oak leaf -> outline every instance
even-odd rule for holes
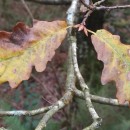
[[[104,67],[102,72],[101,81],[103,85],[111,81],[115,81],[117,90],[116,98],[117,96],[119,103],[123,104],[126,101],[130,101],[130,45],[126,45],[122,43],[121,44],[120,38],[119,36],[113,35],[109,32],[105,30],[101,29],[103,30],[99,30],[91,36],[92,42],[97,53],[97,57],[99,61],[100,60],[104,63]]]
[[[31,70],[32,72],[32,67],[35,66],[35,67],[38,72],[42,72],[45,69],[47,62],[51,60],[55,53],[55,50],[58,48],[65,37],[67,32],[66,30],[67,26],[65,21],[55,21],[51,22],[43,21],[35,21],[33,25],[34,26],[30,28],[23,23],[21,22],[19,23],[14,27],[12,32],[8,32],[2,31],[0,33],[0,84],[5,82],[8,81],[11,87],[14,88],[18,86],[23,80],[28,80],[30,76]]]

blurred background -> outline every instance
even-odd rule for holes
[[[45,71],[41,73],[37,73],[34,69],[29,80],[21,83],[17,89],[11,89],[7,83],[0,86],[0,110],[29,110],[36,109],[43,106],[47,106],[52,104],[58,100],[64,94],[65,88],[66,71],[67,69],[66,65],[67,55],[67,41],[65,40],[61,47],[57,51],[55,56],[51,62],[49,62]],[[115,98],[116,91],[115,84],[111,83],[104,86],[102,86],[100,80],[101,72],[103,65],[101,61],[97,61],[96,54],[90,41],[90,38],[88,38],[82,33],[77,32],[78,42],[78,59],[81,71],[87,83],[90,87],[91,93],[102,96]],[[92,14],[89,18],[87,22],[87,28],[88,28],[94,31],[98,29],[104,28],[108,30],[113,33],[121,36],[121,41],[124,43],[130,44],[130,9],[121,10],[105,11],[97,11]],[[86,108],[84,101],[78,98],[74,98],[73,103],[57,113],[49,122],[45,130],[80,130],[92,122],[91,118]],[[130,108],[125,108],[117,107],[94,103],[95,108],[100,116],[103,120],[102,126],[98,130],[130,130]],[[20,0],[0,0],[0,30],[11,31],[13,27],[17,22],[22,21],[31,26],[31,21],[29,16],[23,5]],[[58,20],[66,20],[66,12],[69,6],[69,5],[56,6],[39,4],[34,2],[26,2],[32,13],[35,19],[49,21]],[[31,117],[0,117],[0,127],[4,127],[10,130],[32,130],[36,127],[42,116],[43,115]],[[103,4],[110,6],[113,5],[125,5],[130,4],[130,0],[108,0],[110,1]],[[82,19],[84,15],[80,14],[79,23]]]

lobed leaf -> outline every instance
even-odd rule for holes
[[[126,101],[130,101],[130,45],[126,45],[122,43],[121,44],[120,38],[119,36],[113,35],[109,32],[105,30],[101,29],[103,30],[98,30],[95,34],[91,36],[92,42],[97,53],[97,57],[99,61],[100,60],[104,63],[104,67],[102,72],[101,81],[103,85],[111,81],[115,81],[117,90],[117,92],[116,96],[121,104],[125,102]]]
[[[51,60],[55,53],[55,50],[58,48],[65,37],[67,32],[66,30],[67,26],[65,21],[55,21],[51,22],[41,21],[35,21],[33,27],[30,28],[23,23],[19,23],[14,27],[12,32],[8,32],[2,31],[0,33],[0,83],[4,83],[4,82],[8,81],[11,87],[14,88],[18,86],[18,84],[24,80],[28,80],[30,76],[31,70],[32,72],[32,67],[35,66],[35,67],[38,72],[42,72],[45,69],[47,62]]]

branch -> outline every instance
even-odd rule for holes
[[[67,81],[66,86],[67,90],[63,97],[53,105],[48,107],[38,109],[30,111],[21,111],[23,110],[17,111],[0,111],[0,116],[24,116],[22,115],[26,116],[24,115],[32,116],[43,113],[44,112],[48,111],[44,116],[40,122],[35,130],[41,130],[46,127],[46,124],[49,119],[57,112],[60,111],[58,110],[64,107],[70,103],[73,97],[73,91],[70,90],[73,90],[73,86],[75,85],[75,81],[74,70],[72,61],[71,46],[70,48],[68,62],[69,62],[68,65],[68,69],[69,67],[67,74]]]
[[[94,108],[93,104],[92,104],[90,96],[89,89],[84,80],[80,72],[78,65],[77,59],[77,55],[76,48],[77,48],[76,41],[76,37],[71,38],[75,40],[74,41],[72,44],[72,49],[73,59],[74,69],[79,82],[83,92],[86,103],[86,104],[91,115],[93,119],[93,124],[92,122],[91,126],[90,126],[85,130],[89,129],[87,130],[95,129],[99,127],[101,122],[102,122],[102,120],[98,115]]]
[[[75,86],[75,80],[74,69],[72,59],[72,54],[71,50],[72,48],[71,43],[69,47],[68,62],[68,69],[67,73],[66,88],[66,92],[62,98],[55,104],[54,105],[43,117],[39,123],[35,130],[41,130],[46,127],[46,124],[49,119],[57,112],[62,108],[69,104],[71,101],[73,97],[73,86]],[[68,26],[73,25],[75,20],[75,16],[77,7],[78,0],[73,0],[73,1],[67,13],[68,13],[67,18]],[[72,30],[70,29],[69,29],[68,32],[70,35]]]
[[[85,5],[83,6],[86,6],[89,10],[84,17],[84,18],[81,23],[81,24],[85,25],[87,23],[85,23],[88,18],[89,17],[92,12],[93,14],[93,11],[97,9],[95,8],[102,3],[106,1],[105,0],[101,0],[97,2],[96,2],[93,4],[91,0],[90,3],[92,5],[86,5],[88,4],[81,2]],[[84,0],[80,0],[82,1]]]
[[[95,7],[95,10],[108,10],[119,9],[123,9],[130,8],[130,5],[124,5],[120,6],[116,5],[118,6],[111,6],[109,7],[105,6]]]
[[[102,120],[101,119],[96,112],[91,102],[89,91],[89,89],[87,85],[86,85],[84,80],[79,70],[78,64],[77,61],[77,56],[76,51],[77,47],[76,42],[76,37],[74,33],[72,34],[71,32],[70,39],[70,43],[72,50],[72,55],[74,70],[79,81],[81,87],[84,93],[85,100],[90,113],[93,119],[93,122],[91,126],[87,127],[88,129],[92,129],[90,128],[94,129],[97,128],[100,124]],[[76,17],[76,13],[75,12],[77,11],[78,7],[78,2],[80,1],[76,0],[73,0],[72,4],[69,10],[68,11],[68,16],[70,13],[70,16],[66,18],[69,20],[69,25],[73,25],[74,23],[74,18]],[[74,10],[74,13],[70,12],[73,10]]]
[[[105,0],[101,0],[97,2],[96,1],[94,5],[97,6],[103,3],[104,1],[105,3]]]
[[[49,119],[57,112],[60,111],[58,110],[64,107],[70,103],[73,97],[73,86],[75,86],[75,80],[74,69],[72,59],[72,54],[71,49],[72,51],[72,47],[71,45],[69,46],[68,63],[69,61],[68,66],[67,76],[66,85],[66,92],[62,98],[53,105],[49,107],[45,108],[39,110],[39,109],[31,111],[1,111],[1,116],[11,116],[18,115],[16,116],[27,115],[35,115],[41,113],[42,113],[48,110],[48,111],[43,117],[36,128],[36,130],[41,130],[46,127],[46,124]],[[75,22],[75,19],[70,17],[73,16],[74,16],[73,13],[75,14],[75,8],[72,8],[72,13],[70,13],[67,15],[71,18],[68,20],[68,24],[69,26],[71,22],[73,24],[71,20],[73,19]],[[72,2],[72,4],[75,4],[75,2]],[[74,7],[73,5],[70,7]]]
[[[70,5],[72,0],[27,0],[25,1],[33,2],[46,5]]]
[[[70,103],[73,97],[73,92],[70,90],[73,90],[73,87],[75,83],[75,79],[74,72],[71,55],[71,48],[69,48],[68,68],[67,77],[66,84],[66,88],[67,90],[63,97],[58,101],[53,106],[43,117],[39,123],[35,130],[41,130],[46,127],[46,124],[49,119],[57,112],[64,107]]]
[[[101,0],[97,2],[94,3],[94,5],[92,0],[80,0],[83,5],[89,9],[89,12],[91,10],[92,11],[99,5],[104,2],[105,2],[105,0]]]
[[[85,1],[87,0],[80,0],[82,4],[86,7],[91,10],[90,0]]]
[[[73,97],[72,91],[68,90],[64,95],[58,102],[57,100],[57,103],[53,105],[53,107],[46,113],[45,114],[39,123],[35,130],[41,130],[46,127],[46,125],[49,119],[53,117],[52,116],[56,113],[61,109],[70,103]]]
[[[89,89],[83,78],[81,74],[78,66],[77,55],[76,48],[77,50],[76,38],[75,31],[71,28],[68,29],[68,30],[69,48],[67,72],[66,87],[66,91],[63,97],[54,104],[51,106],[45,107],[38,109],[30,111],[22,111],[24,110],[16,111],[0,111],[0,116],[26,116],[24,115],[32,116],[46,112],[43,117],[40,121],[38,125],[35,130],[41,130],[46,127],[46,125],[49,119],[56,113],[61,109],[68,105],[72,101],[73,97],[74,94],[79,97],[83,99],[85,99],[87,107],[92,117],[93,121],[93,123],[88,127],[82,130],[93,130],[97,128],[98,128],[102,121],[102,120],[98,115],[93,106],[92,101],[99,103],[116,106],[120,106],[127,107],[129,106],[128,103],[122,104],[124,105],[119,104],[117,100],[116,99],[106,98],[98,96],[92,95],[90,94]],[[71,5],[67,13],[67,20],[68,26],[76,25],[75,24],[77,18],[77,14],[79,10],[79,0],[73,0],[72,3],[71,2],[71,0],[26,0],[28,1],[37,2],[35,1],[45,4],[52,4],[56,5],[61,4],[71,4]],[[97,7],[97,5],[99,5],[106,0],[101,0],[97,2],[94,5],[92,11],[90,8],[86,15],[85,20],[86,20],[91,13],[95,10],[104,10],[110,8],[108,9],[126,8],[130,7],[130,5],[125,6],[121,6],[107,7],[103,6]],[[75,88],[75,78],[77,77],[78,80],[82,89],[82,91],[79,90]],[[24,0],[21,0],[28,11],[29,14],[29,10],[30,11],[26,4]],[[76,76],[74,74],[75,71]],[[89,2],[92,3],[92,1]]]
[[[45,107],[30,111],[19,110],[18,112],[18,110],[10,111],[0,111],[0,117],[3,116],[33,116],[44,113],[45,112],[51,109],[53,106],[48,106],[50,107]],[[116,99],[102,97],[94,95],[90,95],[91,100],[94,102],[102,104],[115,106],[122,107],[129,107],[129,103],[127,102],[124,104],[119,104],[118,100]],[[72,90],[74,90],[74,94],[78,97],[82,99],[84,99],[84,95],[83,92],[75,88]],[[73,78],[74,78],[72,75],[71,79],[69,76],[68,81],[69,79],[74,80]],[[73,88],[73,85],[72,86]]]
[[[71,26],[75,25],[75,21],[77,20],[77,15],[76,17],[78,10],[77,9],[79,5],[78,4],[79,0],[73,0],[71,5],[67,12],[67,22],[69,26]],[[72,29],[69,29],[69,36],[71,36],[72,35],[71,32],[72,34]],[[69,38],[70,38],[71,37],[69,37]]]
[[[3,116],[32,116],[40,114],[45,112],[52,108],[52,106],[48,106],[50,107],[45,107],[34,110],[30,111],[19,110],[9,111],[0,111],[0,117]]]
[[[119,104],[118,100],[116,99],[102,97],[94,95],[90,95],[91,100],[94,102],[102,104],[115,106],[122,107],[129,107],[129,103],[127,102],[124,104]],[[84,99],[84,95],[83,92],[75,88],[74,91],[75,95],[80,98],[83,99]]]

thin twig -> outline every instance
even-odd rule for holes
[[[49,107],[44,107],[34,110],[29,111],[21,110],[7,111],[0,111],[0,117],[3,116],[32,116],[40,114],[45,112],[51,109],[53,107],[51,106],[47,106]]]
[[[100,124],[102,120],[101,119],[96,112],[94,108],[90,98],[89,89],[87,85],[86,85],[84,80],[79,70],[78,64],[77,61],[77,55],[76,51],[77,47],[76,42],[76,37],[74,33],[70,35],[70,44],[72,47],[71,46],[72,50],[72,55],[74,70],[75,72],[81,87],[84,93],[85,100],[87,105],[87,107],[93,119],[93,122],[90,127],[92,126],[93,129],[97,128]],[[73,0],[72,4],[69,10],[70,13],[72,9],[75,9],[76,12],[77,8],[76,5],[78,5],[78,0]],[[73,14],[71,20],[70,25],[73,25],[74,24],[75,14]]]
[[[130,8],[130,5],[118,6],[114,6],[108,7],[104,6],[96,7],[99,5],[105,1],[106,0],[100,0],[102,1],[95,2],[91,7],[90,9],[90,7],[88,8],[89,10],[84,17],[84,18],[81,24],[85,25],[86,20],[87,20],[91,13],[93,13],[93,11],[98,10],[108,10],[117,9],[121,9]]]
[[[87,2],[84,0],[80,0],[82,4],[90,10],[94,10],[96,7],[97,6],[104,2],[105,2],[105,0],[101,0],[97,2],[96,2],[93,4],[92,0],[87,0]]]
[[[43,117],[40,121],[38,125],[35,130],[41,130],[46,127],[46,125],[49,119],[58,111],[59,111],[59,109],[63,108],[65,106],[64,102],[60,101],[58,101],[53,107],[53,108],[48,111]]]
[[[81,24],[85,25],[86,23],[86,21],[90,15],[93,11],[94,10],[89,10],[84,17],[84,19],[83,19]]]
[[[38,125],[35,130],[41,130],[46,127],[46,125],[49,119],[56,113],[61,109],[67,105],[71,102],[73,96],[72,91],[68,90],[60,100],[56,102],[50,110],[46,113],[45,114],[41,120],[40,121]]]
[[[123,9],[130,8],[130,5],[124,5],[120,6],[116,5],[118,6],[109,6],[111,7],[103,6],[95,7],[95,10],[108,10],[119,9]]]
[[[81,23],[81,24],[85,25],[87,23],[85,23],[88,18],[89,17],[91,13],[93,13],[94,10],[96,10],[97,6],[104,2],[106,0],[102,0],[97,2],[96,2],[93,4],[92,2],[91,6],[87,5],[87,6],[84,4],[89,10],[84,17],[84,18]],[[82,1],[83,0],[81,0],[81,1]]]
[[[101,5],[104,1],[105,3],[105,0],[101,0],[97,2],[96,1],[94,5],[96,6]]]
[[[3,116],[33,116],[44,113],[49,110],[52,109],[53,106],[49,106],[47,107],[43,107],[35,110],[29,111],[22,110],[6,111],[0,111],[0,117]],[[125,107],[129,108],[129,103],[127,102],[123,104],[119,104],[118,100],[117,99],[107,98],[95,95],[90,95],[91,100],[94,102],[102,104],[114,106],[121,107]],[[71,87],[75,88],[73,89],[76,96],[82,99],[84,99],[84,95],[83,92],[77,89],[73,86],[73,83]],[[70,80],[68,79],[74,80],[74,76],[73,75],[69,75],[72,76],[67,79]],[[72,69],[71,73],[73,71]]]
[[[98,96],[92,95],[89,93],[89,89],[84,80],[80,72],[78,65],[76,47],[77,49],[76,41],[76,37],[74,33],[72,33],[73,29],[71,28],[70,27],[68,31],[69,37],[69,43],[70,41],[69,48],[69,55],[68,62],[69,60],[68,67],[66,85],[66,92],[63,97],[54,104],[51,106],[38,109],[30,111],[25,111],[21,110],[17,111],[18,110],[10,111],[0,111],[0,116],[26,116],[24,115],[32,116],[46,112],[47,112],[43,117],[35,130],[41,130],[46,127],[46,125],[49,119],[57,112],[62,108],[69,104],[70,103],[72,99],[74,94],[79,97],[85,99],[88,109],[93,119],[93,123],[88,127],[87,127],[83,130],[93,130],[99,127],[100,124],[102,120],[101,119],[96,112],[92,103],[91,100],[94,102],[110,105],[116,106],[127,107],[129,106],[128,103],[123,104],[119,104],[117,100],[116,99],[106,98]],[[79,0],[73,0],[71,5],[67,13],[67,21],[69,26],[74,25],[77,17],[78,7]],[[112,9],[125,8],[129,8],[130,6],[130,5],[122,6],[117,6],[109,7],[103,6],[97,7],[97,5],[99,5],[106,0],[102,0],[100,1],[99,1],[94,4],[93,9],[88,11],[84,20],[84,22],[85,22],[90,14],[95,10],[103,10]],[[82,91],[79,90],[75,88],[75,79],[74,70],[75,72],[79,82],[82,89]],[[24,0],[21,0],[23,3],[31,18],[32,20],[33,18],[34,17],[29,14],[31,13],[30,11]]]
[[[93,123],[87,128],[91,128],[95,129],[98,128],[102,121],[102,119],[100,118],[95,110],[93,105],[91,101],[89,90],[89,88],[86,84],[81,74],[78,66],[77,57],[77,52],[76,50],[77,46],[76,41],[76,37],[74,37],[72,38],[74,42],[72,44],[72,49],[73,59],[74,69],[79,82],[81,87],[84,94],[84,96],[86,103],[88,109],[92,117],[93,121]]]
[[[53,108],[46,113],[41,120],[35,130],[41,130],[46,127],[46,124],[51,117],[62,108],[66,106],[66,105],[70,103],[73,97],[73,87],[75,84],[75,80],[74,69],[72,59],[72,55],[71,48],[72,50],[71,46],[72,47],[70,44],[69,49],[68,66],[67,76],[66,85],[66,90],[67,88],[66,92],[62,98],[58,101],[56,102],[58,103],[54,104]],[[75,18],[75,14],[77,7],[77,6],[75,8],[75,4],[76,6],[78,1],[79,0],[73,0],[71,7],[69,8],[67,20],[69,26],[74,24]],[[71,34],[71,29],[68,30],[69,34]],[[69,12],[70,11],[72,12]]]
[[[69,58],[68,63],[68,68],[69,66],[67,73],[66,88],[67,90],[63,97],[58,101],[53,106],[43,117],[39,123],[35,130],[41,130],[46,127],[46,124],[51,117],[62,108],[69,104],[71,101],[73,97],[73,87],[75,83],[74,68],[73,68],[71,52],[71,47],[69,50],[69,55],[68,60]]]
[[[120,107],[129,107],[129,103],[127,102],[123,104],[119,104],[119,103],[117,99],[107,98],[95,95],[91,95],[90,93],[90,97],[92,101],[100,104],[108,105]],[[83,92],[75,88],[74,91],[75,95],[80,98],[83,99],[84,99],[84,95]]]
[[[28,6],[24,0],[21,0],[21,1],[29,15],[31,19],[31,23],[33,24],[33,20],[34,18]]]

